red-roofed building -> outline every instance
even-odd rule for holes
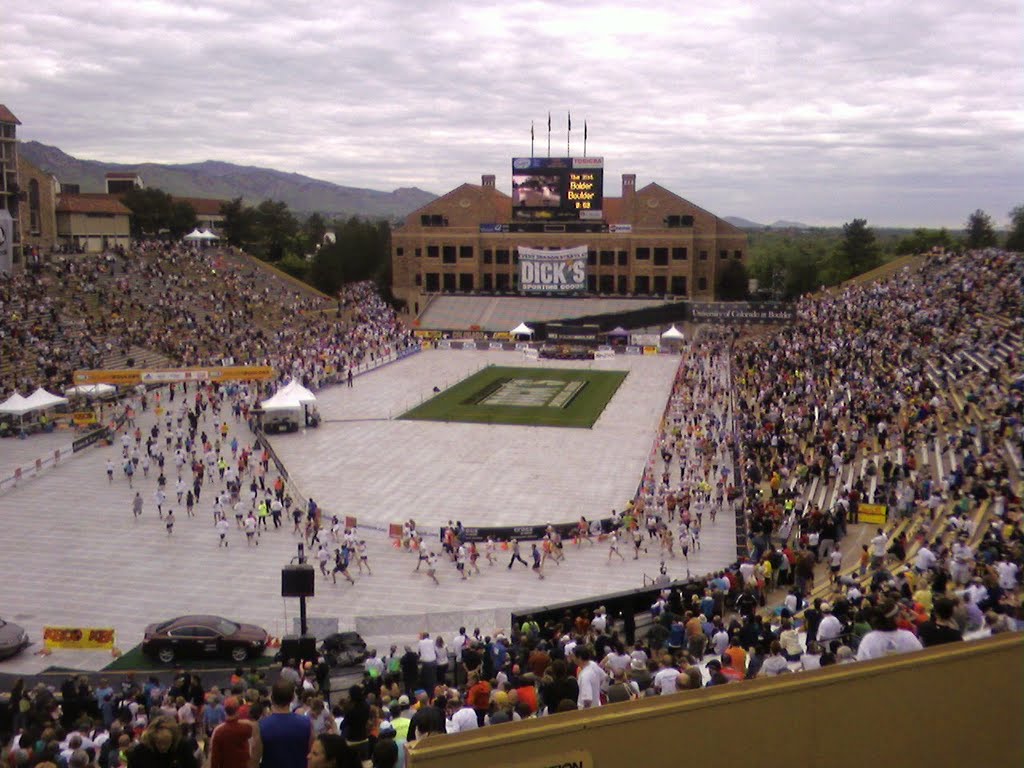
[[[88,252],[99,252],[120,247],[126,249],[130,246],[130,211],[117,196],[97,193],[85,193],[74,195],[60,195],[56,207],[57,235],[60,244],[73,250]]]
[[[189,204],[195,211],[197,218],[197,225],[199,229],[208,229],[217,234],[223,234],[224,217],[221,211],[221,206],[231,201],[218,199],[173,196],[174,202],[184,202]]]
[[[417,315],[431,294],[443,293],[519,293],[519,247],[552,250],[587,247],[585,294],[607,296],[663,296],[708,301],[714,299],[719,269],[732,260],[747,261],[747,235],[731,224],[654,182],[637,191],[634,174],[623,174],[621,196],[593,200],[594,218],[571,221],[540,218],[524,221],[513,208],[513,198],[495,188],[495,175],[483,175],[481,185],[464,184],[410,214],[392,234],[393,291]],[[526,194],[540,194],[531,189]]]

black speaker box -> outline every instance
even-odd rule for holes
[[[299,661],[315,661],[317,656],[315,635],[289,635],[282,638],[280,650],[280,658],[285,663],[292,659]]]
[[[314,597],[315,573],[312,565],[293,565],[285,566],[282,570],[281,593],[282,597]]]

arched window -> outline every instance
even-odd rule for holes
[[[40,234],[41,228],[40,203],[39,183],[37,179],[31,179],[29,183],[29,201],[30,223],[30,233],[34,235]]]

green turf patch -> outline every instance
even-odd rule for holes
[[[600,371],[557,368],[548,369],[489,366],[402,415],[401,419],[519,425],[591,428],[628,374],[623,371]]]
[[[123,653],[124,654],[105,667],[103,671],[118,671],[125,670],[140,671],[173,669],[177,667],[193,670],[206,670],[233,669],[240,666],[247,669],[255,666],[259,668],[272,666],[276,663],[272,654],[251,658],[240,664],[235,663],[228,659],[193,658],[185,657],[177,660],[170,664],[164,664],[144,654],[140,644]]]

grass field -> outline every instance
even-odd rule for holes
[[[547,369],[489,366],[402,415],[401,419],[519,425],[591,428],[628,374],[624,371],[601,371],[566,369]]]

